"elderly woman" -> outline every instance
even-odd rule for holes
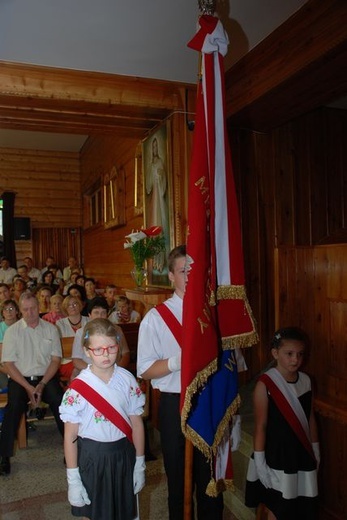
[[[75,336],[77,330],[84,327],[84,325],[88,322],[88,318],[86,316],[82,316],[81,313],[83,306],[81,299],[75,296],[67,295],[63,301],[62,308],[67,316],[57,321],[56,324],[60,332],[61,337],[71,337]]]
[[[13,299],[7,299],[1,304],[0,311],[2,319],[0,323],[0,361],[1,357],[2,345],[4,334],[8,327],[17,321],[20,317],[20,313],[19,308],[17,302]],[[0,389],[7,387],[7,376],[6,372],[2,369],[2,365],[0,362]]]
[[[50,302],[50,312],[49,312],[43,316],[43,319],[55,325],[57,321],[65,317],[66,315],[62,308],[62,304],[64,299],[62,295],[60,294],[56,294],[51,297]]]

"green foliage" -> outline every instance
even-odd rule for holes
[[[161,252],[165,250],[165,239],[163,235],[159,235],[155,236],[147,237],[141,240],[136,241],[129,249],[133,258],[134,263],[136,268],[140,268],[143,267],[145,260],[152,258]]]

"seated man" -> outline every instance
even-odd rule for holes
[[[72,359],[75,369],[79,371],[87,367],[90,362],[90,358],[86,356],[83,346],[82,348],[83,333],[83,329],[79,329],[76,333],[72,350]],[[97,297],[89,303],[88,311],[89,319],[91,320],[97,318],[107,318],[108,305],[105,299],[101,297]],[[130,352],[124,335],[120,327],[115,326],[120,336],[120,360],[116,362],[118,366],[121,366],[126,369],[130,361]],[[76,376],[77,372],[72,375]]]
[[[78,271],[78,274],[83,274],[83,270],[79,266],[76,258],[72,256],[68,258],[68,266],[66,266],[63,270],[63,279],[65,284],[71,281],[71,276],[74,271]]]
[[[36,286],[40,281],[41,283],[41,271],[35,267],[33,261],[31,257],[28,256],[23,259],[23,263],[27,266],[28,270],[28,276],[34,281]]]
[[[39,306],[36,298],[31,292],[26,292],[21,295],[19,305],[23,317],[6,330],[3,342],[2,361],[9,377],[8,386],[8,403],[5,411],[0,440],[0,475],[9,474],[11,470],[10,459],[13,455],[14,443],[22,414],[27,411],[28,401],[36,408],[40,405],[41,399],[48,403],[56,421],[59,431],[63,435],[64,427],[59,415],[59,407],[63,395],[63,391],[57,378],[57,372],[60,365],[62,354],[60,339],[57,327],[39,318]]]
[[[13,280],[13,278],[17,273],[16,269],[10,266],[10,262],[8,258],[4,256],[4,257],[1,258],[0,265],[0,282],[3,283],[7,284],[11,284]]]

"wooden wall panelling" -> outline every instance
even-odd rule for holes
[[[347,154],[346,150],[347,146],[347,116],[345,110],[329,109],[325,115],[327,123],[326,144],[326,163],[328,183],[327,188],[328,224],[328,235],[330,236],[342,228],[346,226],[346,220],[345,197],[347,193],[347,189],[346,185],[347,181]]]
[[[309,118],[304,117],[292,122],[291,126],[293,134],[293,146],[294,190],[294,226],[295,242],[299,245],[305,245],[312,244],[311,227],[311,214],[312,216],[311,201],[312,169],[311,170],[310,157],[311,152],[310,145],[310,135],[311,131]]]
[[[322,446],[321,464],[319,474],[319,485],[320,501],[322,505],[320,518],[323,520],[344,520],[347,516],[347,512],[346,489],[347,485],[346,470],[347,448],[347,425],[339,422],[333,419],[319,414],[317,420],[319,429],[321,448]]]
[[[249,367],[247,377],[251,377],[260,371],[268,361],[267,343],[273,332],[274,322],[273,285],[273,260],[272,256],[274,245],[274,182],[272,160],[272,137],[267,134],[254,134],[247,130],[239,130],[230,132],[230,137],[235,183],[238,200],[243,243],[247,295],[254,315],[257,322],[258,331],[261,339],[259,344],[251,348],[249,352],[245,352]],[[261,285],[262,290],[258,291]]]
[[[28,256],[31,257],[33,256],[32,247],[32,240],[17,240],[19,241],[15,241],[15,248],[16,254],[17,268],[21,265],[23,264],[23,259]]]
[[[258,322],[260,342],[256,356],[252,358],[250,373],[254,374],[267,358],[267,345],[275,326],[275,316],[273,300],[274,288],[274,245],[308,245],[327,240],[334,240],[336,233],[328,236],[328,213],[327,209],[328,183],[339,183],[340,191],[337,206],[340,212],[339,220],[343,226],[346,204],[344,195],[345,189],[345,152],[341,150],[341,138],[335,133],[329,120],[330,110],[333,114],[332,121],[337,117],[341,118],[338,128],[344,128],[345,114],[335,109],[321,109],[301,117],[267,134],[253,133],[248,130],[229,130],[238,198],[240,202],[241,224],[245,257],[245,268],[251,306]],[[339,175],[329,179],[328,155],[338,155]],[[306,298],[305,304],[311,301],[310,292],[301,295]],[[328,141],[326,136],[331,131],[335,138]],[[340,242],[346,234],[341,228]],[[307,269],[311,270],[309,258],[307,258]],[[245,183],[245,177],[249,178],[249,182]],[[297,290],[292,286],[291,292]],[[333,193],[337,193],[334,186]]]
[[[310,162],[311,178],[311,215],[310,222],[311,228],[312,244],[317,244],[323,237],[327,236],[328,232],[327,215],[328,215],[327,206],[327,202],[328,180],[326,168],[326,131],[327,133],[326,120],[321,109],[314,112],[307,116],[309,123],[307,129],[309,136]]]
[[[42,268],[44,267],[47,256],[53,256],[61,269],[68,265],[68,258],[71,256],[75,256],[79,263],[83,265],[82,248],[82,233],[81,228],[55,228],[34,228],[32,234],[32,256],[34,261],[34,265]]]
[[[115,136],[108,135],[91,137],[81,154],[82,189],[83,193],[102,175],[114,166],[124,168],[126,177],[126,225],[118,228],[104,230],[102,225],[84,230],[85,270],[90,275],[95,276],[100,287],[112,282],[121,287],[133,287],[134,283],[130,274],[133,264],[129,251],[124,249],[125,235],[143,226],[143,215],[136,214],[134,207],[134,183],[135,151],[140,139],[145,139],[145,135],[125,139]],[[175,244],[185,240],[186,228],[186,192],[188,156],[190,152],[190,137],[185,129],[185,117],[183,113],[176,113],[171,118],[171,129],[173,188],[174,197],[173,204],[175,211]]]
[[[275,192],[275,223],[276,227],[275,234],[278,246],[284,244],[293,244],[295,240],[294,205],[294,186],[295,164],[293,153],[292,130],[291,123],[277,129],[273,132],[274,146]]]
[[[135,229],[139,229],[143,224],[143,217],[134,213],[134,184],[135,152],[140,136],[126,139],[110,135],[101,135],[89,138],[87,145],[83,149],[81,155],[82,189],[83,194],[98,179],[108,172],[115,166],[119,168],[124,168],[125,174],[125,184],[126,226],[104,230],[103,223],[88,229],[84,229],[84,245],[85,269],[87,274],[96,278],[100,287],[104,286],[108,283],[114,283],[118,286],[133,284],[130,276],[131,264],[130,254],[124,248],[125,235]]]
[[[345,0],[309,0],[287,20],[228,70],[226,76],[227,115],[232,118],[234,125],[261,130],[273,128],[346,94],[347,88],[347,5]]]
[[[315,407],[318,414],[318,418],[322,455],[320,474],[321,518],[327,520],[332,518],[341,520],[346,518],[347,506],[346,490],[347,439],[347,368],[346,364],[347,354],[346,328],[347,316],[347,285],[346,268],[347,244],[310,247],[282,247],[278,249],[279,279],[277,285],[286,297],[282,299],[279,308],[279,321],[283,326],[295,322],[306,330],[311,340],[311,350],[309,360],[304,369],[313,375],[316,389]],[[277,294],[276,301],[280,299]]]
[[[16,192],[15,205],[15,217],[30,217],[32,228],[55,227],[79,227],[81,223],[81,205],[80,186],[79,157],[77,153],[14,149],[1,148],[0,151],[1,171],[0,190],[11,190]]]

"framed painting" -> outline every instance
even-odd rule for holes
[[[143,142],[142,148],[143,190],[144,220],[145,228],[153,226],[162,226],[165,242],[165,250],[152,259],[147,262],[148,278],[148,284],[155,286],[170,286],[170,282],[168,276],[167,257],[172,247],[174,234],[173,225],[173,203],[172,188],[170,123],[168,121],[155,129]]]
[[[104,221],[104,228],[107,229],[120,226],[125,225],[126,221],[125,216],[125,173],[123,168],[119,169],[113,167],[110,173],[105,175],[103,181],[103,199]]]

